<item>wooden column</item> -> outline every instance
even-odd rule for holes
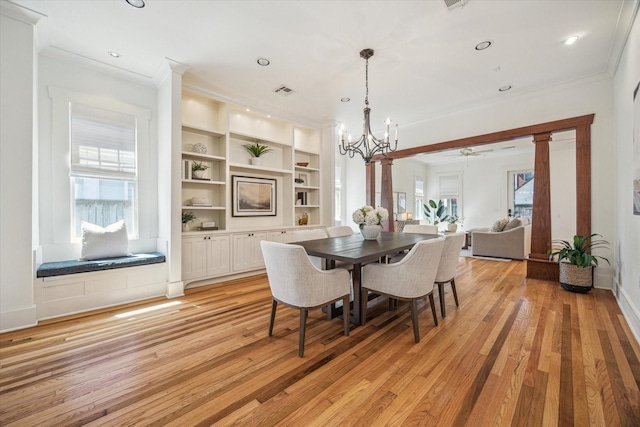
[[[551,221],[549,143],[551,139],[551,131],[533,135],[535,147],[534,182],[534,192],[531,237],[531,249],[527,269],[527,277],[546,280],[558,280],[558,264],[548,262],[548,251],[551,246]]]
[[[366,204],[374,207],[375,201],[375,162],[371,161],[370,163],[365,165],[366,167],[366,184],[365,182],[366,188]]]
[[[586,124],[576,127],[576,235],[591,235],[591,160],[590,137],[590,125]]]
[[[392,180],[392,168],[393,160],[385,157],[381,161],[382,168],[381,181],[381,206],[385,208],[389,211],[389,218],[383,225],[383,231],[394,231],[393,191]]]

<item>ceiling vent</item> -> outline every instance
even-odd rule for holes
[[[295,92],[290,88],[284,85],[281,85],[275,89],[274,88],[274,92],[283,96],[287,96]]]
[[[459,7],[463,7],[470,0],[442,0],[449,11],[453,10]]]

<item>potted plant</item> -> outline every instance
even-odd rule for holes
[[[432,223],[437,226],[439,223],[447,221],[449,217],[446,212],[446,208],[440,199],[437,204],[433,199],[429,199],[428,204],[424,204],[423,207],[425,217],[428,223]]]
[[[605,260],[609,265],[610,263],[608,259],[591,253],[593,249],[608,248],[610,244],[606,241],[601,239],[594,239],[600,234],[592,234],[588,236],[575,235],[572,242],[564,240],[556,240],[552,241],[552,245],[557,245],[558,250],[549,249],[549,259],[552,260],[557,256],[557,262],[559,263],[560,279],[560,283],[563,289],[574,292],[583,293],[589,292],[593,288],[592,271],[593,267],[598,265],[598,259]]]
[[[262,161],[261,156],[268,153],[274,151],[270,146],[260,144],[259,141],[256,141],[255,144],[246,144],[242,146],[253,156],[250,160],[252,165],[261,165]]]
[[[185,231],[189,231],[189,227],[188,223],[196,219],[195,213],[191,212],[184,212],[183,210],[182,215],[182,230]]]
[[[455,215],[450,215],[446,220],[447,224],[448,222],[447,229],[448,231],[454,233],[457,231],[457,227],[458,227],[457,223],[460,222],[460,218],[459,218]]]
[[[201,162],[193,162],[192,167],[192,171],[194,179],[195,178],[202,179],[204,175],[204,171],[208,169],[210,167],[206,165],[205,165]]]

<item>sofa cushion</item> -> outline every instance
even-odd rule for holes
[[[522,218],[516,217],[518,218],[513,218],[509,220],[509,221],[504,228],[503,231],[507,231],[520,226],[526,225],[524,220]]]
[[[492,225],[491,230],[493,232],[502,232],[509,221],[509,218],[506,218],[498,220]]]

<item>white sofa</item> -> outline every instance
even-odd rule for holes
[[[472,255],[514,259],[519,260],[523,260],[529,255],[531,248],[531,226],[530,219],[526,218],[513,218],[508,222],[503,231],[490,231],[490,229],[478,230],[472,231],[471,240]]]

